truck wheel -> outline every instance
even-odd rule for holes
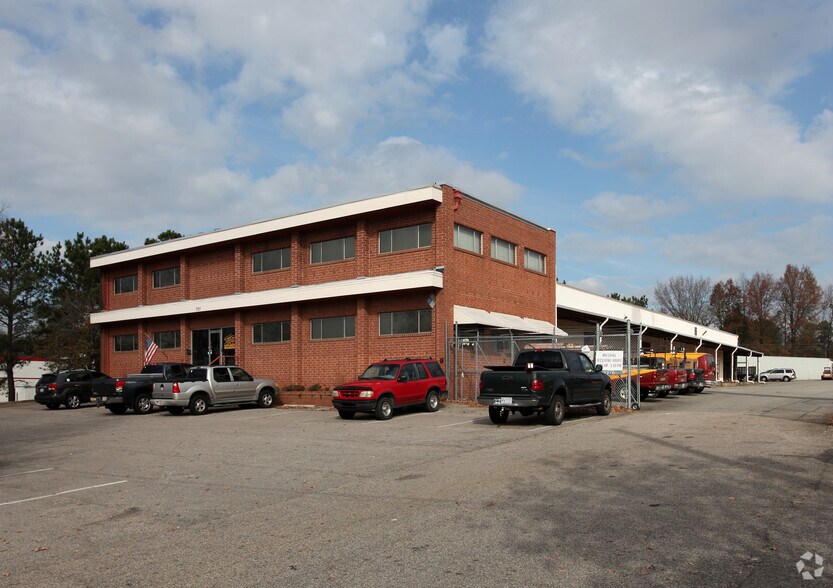
[[[182,415],[184,412],[184,407],[178,406],[170,406],[172,407],[167,407],[167,411],[172,415]]]
[[[551,404],[544,409],[544,418],[547,425],[560,425],[563,421],[565,413],[565,402],[563,396],[555,395]]]
[[[609,390],[604,390],[603,396],[601,404],[596,407],[597,414],[602,416],[606,416],[610,414],[611,410],[611,394]]]
[[[147,414],[151,412],[153,407],[151,403],[150,395],[146,394],[140,394],[134,399],[133,409],[135,413],[140,414]]]
[[[207,411],[208,405],[207,397],[201,394],[197,394],[192,397],[189,403],[189,410],[192,415],[203,415]]]
[[[506,408],[491,406],[489,408],[489,416],[491,421],[495,424],[503,424],[507,422],[509,416],[509,412]]]
[[[259,395],[257,403],[258,407],[264,408],[268,408],[273,406],[275,398],[274,393],[269,390],[263,390]]]
[[[426,411],[431,412],[436,412],[439,408],[439,397],[436,391],[433,390],[428,392],[425,401],[425,407]]]
[[[354,418],[355,414],[353,411],[339,410],[338,413],[341,418],[345,420],[349,420]]]
[[[391,418],[393,414],[393,399],[389,396],[384,396],[378,400],[374,413],[375,418],[382,420],[387,420]]]
[[[121,415],[125,414],[127,410],[127,406],[123,404],[114,404],[110,405],[106,405],[106,408],[113,414],[117,415]]]
[[[75,392],[71,392],[66,395],[65,402],[66,407],[70,409],[74,409],[79,408],[81,403],[81,399],[79,395]]]

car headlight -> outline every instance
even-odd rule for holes
[[[337,398],[339,395],[339,391],[337,390],[333,390],[332,392],[332,396],[333,398]]]
[[[361,398],[371,398],[373,393],[372,390],[361,390],[359,396]]]

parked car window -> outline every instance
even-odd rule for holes
[[[411,363],[403,365],[398,378],[404,381],[412,381],[418,379],[418,374],[415,365],[416,364]]]
[[[229,368],[231,374],[234,381],[253,381],[253,377],[241,368],[237,367]]]
[[[418,379],[427,379],[428,377],[428,373],[424,366],[420,363],[415,364],[415,365],[418,375]]]
[[[188,371],[187,376],[187,380],[200,381],[207,381],[207,370],[204,368],[193,368]]]
[[[224,368],[214,368],[214,380],[218,382],[231,382],[231,378],[229,374],[228,369]]]
[[[443,377],[445,374],[438,362],[434,361],[430,361],[425,363],[432,377]]]
[[[583,354],[579,354],[579,359],[581,363],[582,370],[587,373],[591,373],[595,371],[594,367],[590,359]]]
[[[374,379],[393,380],[396,378],[399,367],[397,364],[373,364],[366,369],[359,377],[360,381],[362,379],[372,380]]]

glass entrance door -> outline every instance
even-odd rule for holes
[[[191,360],[194,365],[227,365],[234,364],[235,356],[235,344],[234,327],[217,328],[194,330],[192,334],[192,347]]]
[[[220,359],[222,355],[223,346],[222,343],[223,338],[222,335],[222,329],[209,329],[208,346],[208,351],[209,365],[220,364],[222,363]]]

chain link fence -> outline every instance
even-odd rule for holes
[[[605,331],[599,325],[595,333],[555,337],[551,335],[499,335],[459,334],[446,336],[446,360],[449,397],[457,401],[476,400],[479,392],[479,374],[490,366],[512,364],[518,353],[524,350],[562,348],[583,351],[595,364],[601,364],[604,370],[611,378],[613,403],[623,408],[634,409],[640,408],[639,379],[639,352],[641,345],[641,329],[628,327]]]

